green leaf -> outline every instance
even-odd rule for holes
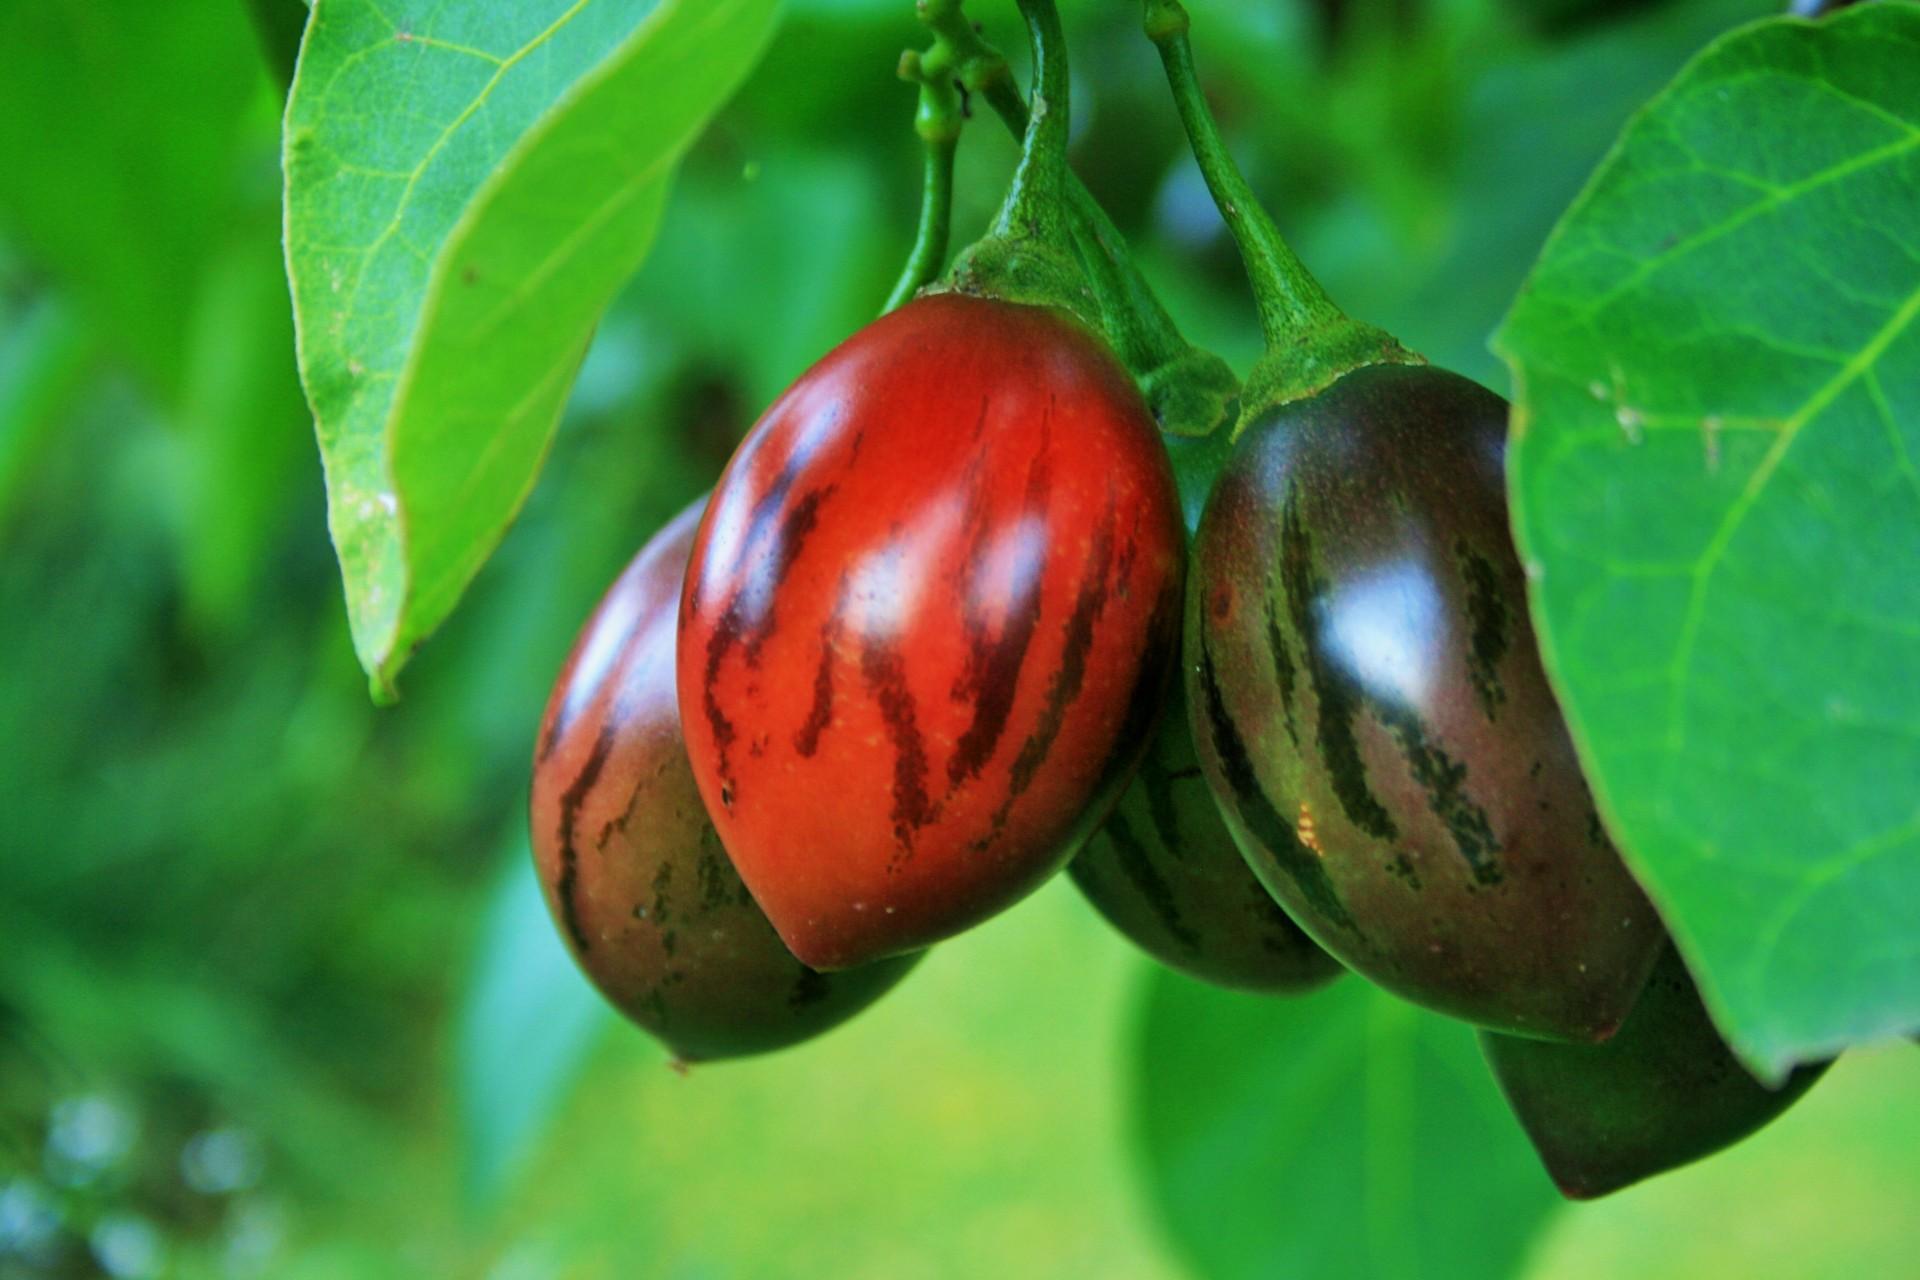
[[[589,985],[560,940],[534,874],[531,854],[522,840],[517,841],[492,891],[459,1020],[455,1087],[463,1154],[463,1179],[470,1202],[483,1206],[496,1201],[557,1111],[587,1055],[611,1020],[609,1007]]]
[[[1147,990],[1135,1104],[1150,1194],[1181,1252],[1204,1277],[1338,1276],[1486,1278],[1512,1274],[1558,1199],[1485,1067],[1470,1028],[1414,1008],[1351,976],[1304,998],[1278,999],[1227,993],[1160,970]]]
[[[1817,24],[1778,19],[1733,32],[1696,59],[1633,123],[1556,232],[1495,343],[1513,370],[1517,395],[1510,472],[1517,537],[1528,565],[1542,650],[1608,824],[1675,935],[1721,1028],[1757,1071],[1776,1078],[1793,1063],[1920,1025],[1920,789],[1920,248],[1920,7],[1894,2],[1863,6]]]
[[[530,490],[596,320],[652,244],[673,163],[753,64],[770,30],[778,0],[544,0],[540,3],[374,5],[365,0],[323,0],[315,6],[290,99],[286,126],[287,250],[304,376],[327,469],[330,517],[358,653],[382,697],[413,647],[446,617]]]

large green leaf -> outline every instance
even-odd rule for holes
[[[359,657],[383,696],[413,647],[445,617],[528,493],[596,319],[651,245],[673,163],[752,65],[770,31],[778,0],[574,0],[460,5],[321,0],[315,5],[288,107],[286,128],[287,244],[303,373],[327,467],[330,516]]]
[[[1495,343],[1514,371],[1517,403],[1510,465],[1517,536],[1528,565],[1543,652],[1609,825],[1668,921],[1725,1033],[1766,1074],[1920,1022],[1920,421],[1920,7],[1884,2],[1813,24],[1779,19],[1734,32],[1700,56],[1635,120],[1553,237]]]
[[[1471,1029],[1401,1002],[1351,976],[1302,999],[1282,999],[1226,993],[1161,970],[1148,988],[1135,1105],[1151,1196],[1182,1252],[1204,1277],[1498,1277],[1513,1274],[1558,1198],[1483,1064]]]

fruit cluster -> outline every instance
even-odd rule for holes
[[[1506,403],[1339,313],[1285,248],[1226,157],[1194,84],[1180,5],[1150,0],[1146,11],[1202,169],[1245,252],[1270,343],[1227,431],[1217,366],[1179,341],[1064,166],[1064,63],[1051,4],[1025,0],[1040,78],[1031,116],[951,2],[923,4],[936,47],[909,64],[931,90],[965,81],[1025,129],[1026,149],[998,228],[935,286],[855,334],[796,381],[753,426],[708,498],[668,524],[615,582],[568,658],[540,729],[532,799],[534,850],[555,917],[582,966],[612,1001],[686,1061],[762,1052],[816,1035],[883,995],[926,949],[1016,902],[1063,867],[1110,922],[1163,962],[1210,982],[1272,993],[1300,992],[1352,971],[1409,1000],[1480,1026],[1495,1074],[1563,1190],[1596,1195],[1721,1147],[1785,1108],[1819,1069],[1771,1090],[1745,1072],[1718,1038],[1661,924],[1606,836],[1539,660],[1505,510]],[[951,160],[951,130],[923,131]]]

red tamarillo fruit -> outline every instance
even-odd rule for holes
[[[616,1007],[687,1062],[765,1053],[815,1036],[863,1009],[897,982],[918,957],[906,956],[831,975],[809,969],[789,953],[733,871],[702,805],[689,768],[677,708],[673,659],[680,588],[701,504],[695,503],[657,534],[616,580],[582,631],[551,695],[541,727],[532,790],[532,842],[540,882],[566,942],[590,979]]]
[[[1631,1009],[1666,935],[1605,834],[1539,660],[1509,526],[1503,477],[1507,404],[1467,379],[1429,366],[1377,364],[1349,372],[1320,393],[1266,410],[1246,428],[1210,496],[1197,536],[1187,600],[1187,694],[1195,741],[1209,782],[1250,864],[1298,923],[1337,959],[1386,988],[1435,1010],[1518,1035],[1592,1041],[1610,1036]]]
[[[790,949],[815,968],[837,969],[918,948],[961,931],[1022,897],[1059,868],[1104,815],[1148,741],[1168,688],[1177,638],[1183,540],[1170,466],[1140,393],[1102,342],[1063,310],[944,293],[917,300],[862,329],[799,379],[754,427],[723,474],[696,540],[681,610],[679,687],[693,772],[733,863]]]

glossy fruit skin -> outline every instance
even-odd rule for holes
[[[1314,989],[1345,970],[1294,923],[1249,868],[1220,815],[1199,767],[1185,710],[1176,697],[1135,777],[1105,822],[1069,866],[1069,874],[1084,895],[1116,929],[1164,965],[1220,987],[1266,994],[1292,994]]]
[[[831,976],[808,969],[788,952],[729,864],[695,787],[680,730],[673,661],[680,587],[702,503],[694,503],[657,534],[622,572],[583,629],[553,689],[540,731],[532,790],[532,843],[539,879],[559,929],[585,973],[616,1007],[687,1062],[729,1058],[776,1050],[815,1036],[859,1012],[898,982],[918,957],[909,955]]]
[[[1592,1199],[1712,1154],[1755,1132],[1795,1103],[1827,1069],[1831,1061],[1800,1066],[1775,1090],[1751,1077],[1717,1033],[1677,950],[1666,948],[1631,1015],[1611,1041],[1601,1045],[1558,1044],[1481,1032],[1482,1048],[1500,1086],[1554,1181],[1570,1199]]]
[[[680,618],[679,685],[694,773],[734,864],[792,951],[818,969],[837,969],[924,946],[959,932],[1019,899],[1060,868],[1103,817],[1144,747],[1170,685],[1177,642],[1182,536],[1170,467],[1141,396],[1101,340],[1056,310],[950,294],[920,298],[858,332],[797,381],[753,428],[723,475],[696,541]]]
[[[1510,535],[1503,481],[1507,404],[1463,377],[1425,366],[1373,365],[1349,373],[1320,394],[1266,414],[1242,435],[1209,500],[1197,537],[1187,603],[1185,680],[1195,739],[1207,778],[1248,861],[1297,922],[1336,958],[1389,990],[1438,1011],[1515,1034],[1593,1042],[1612,1034],[1632,1006],[1665,934],[1605,835],[1539,661]]]

